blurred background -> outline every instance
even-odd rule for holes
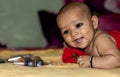
[[[38,11],[42,10],[51,11],[49,12],[54,12],[56,13],[63,4],[63,1],[61,0],[0,0],[0,40],[1,44],[6,45],[7,45],[8,48],[30,48],[30,47],[34,48],[34,47],[36,48],[40,47],[41,48],[45,47],[47,44],[46,39],[43,34],[43,32],[41,28],[41,26],[38,15]],[[49,27],[50,25],[50,23],[49,25],[48,28],[50,29],[53,27]]]
[[[85,3],[90,7],[93,12],[99,16],[99,28],[105,31],[109,31],[115,29],[120,30],[120,0],[0,0],[0,47],[7,48],[40,48],[44,49],[49,48],[61,48],[63,47],[62,42],[63,44],[63,40],[62,38],[59,30],[56,23],[56,17],[57,13],[59,10],[63,5],[72,1],[84,2]]]

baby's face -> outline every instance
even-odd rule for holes
[[[76,8],[69,10],[59,15],[58,14],[57,20],[58,26],[60,29],[63,37],[65,41],[69,46],[77,48],[86,48],[90,43],[93,38],[94,34],[94,30],[95,28],[94,29],[93,24],[91,19],[92,18],[88,16],[79,9],[81,8]]]

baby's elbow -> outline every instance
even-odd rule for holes
[[[109,58],[109,60],[107,61],[107,65],[104,67],[107,69],[120,68],[120,57],[113,57]]]
[[[119,58],[117,58],[118,67],[120,67],[120,55]]]
[[[113,67],[111,68],[120,68],[120,57],[115,57],[114,56],[112,65]]]

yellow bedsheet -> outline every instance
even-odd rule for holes
[[[0,52],[0,56],[3,58],[8,58],[8,57],[20,54],[33,54],[35,56],[40,56],[43,60],[47,62],[51,62],[52,60],[53,64],[54,65],[47,65],[39,67],[33,67],[23,66],[15,65],[11,63],[8,63],[0,64],[0,77],[120,77],[120,68],[114,69],[106,69],[108,70],[103,69],[99,69],[83,68],[78,68],[80,67],[76,64],[72,64],[70,63],[66,64],[61,61],[62,50],[60,49],[51,49],[47,50],[23,50],[19,51],[13,50],[15,51],[9,50],[3,50]]]

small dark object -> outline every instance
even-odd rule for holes
[[[78,59],[79,56],[75,53],[72,55],[75,59]]]
[[[0,57],[0,63],[6,63],[7,61],[7,59],[1,59]]]
[[[90,60],[90,64],[91,68],[93,68],[93,64],[92,61],[94,56],[91,56]]]

